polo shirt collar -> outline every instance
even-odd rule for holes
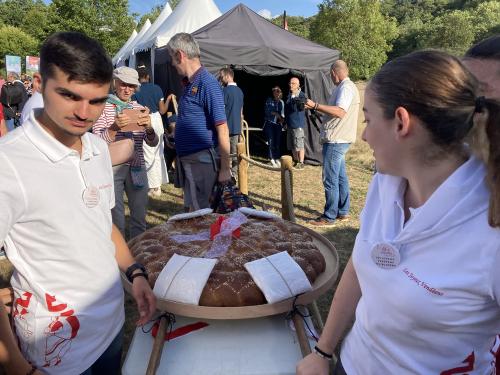
[[[182,84],[183,82],[184,86],[187,86],[193,83],[197,78],[201,72],[204,68],[204,67],[202,64],[199,69],[195,71],[195,72],[192,76],[191,80],[189,80],[189,78],[187,76],[182,79]]]
[[[22,127],[27,137],[34,145],[37,148],[50,160],[54,163],[59,162],[74,152],[74,150],[62,144],[46,131],[39,123],[36,119],[35,114],[42,110],[37,108],[36,110],[32,111],[28,120],[23,123]],[[99,150],[93,146],[90,140],[90,134],[86,133],[81,137],[82,141],[82,160],[87,160],[96,155],[99,155]]]

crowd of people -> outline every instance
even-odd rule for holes
[[[78,32],[61,32],[48,37],[41,49],[40,73],[33,76],[30,98],[21,78],[9,73],[6,85],[16,87],[8,97],[22,97],[22,105],[8,99],[0,144],[0,240],[13,267],[11,304],[0,303],[0,362],[11,374],[114,374],[120,371],[124,316],[120,270],[129,279],[139,312],[138,326],[150,320],[157,305],[144,267],[133,259],[125,240],[145,232],[148,200],[161,194],[161,184],[166,182],[166,150],[175,147],[175,185],[183,189],[184,209],[191,211],[209,207],[209,198],[215,182],[226,183],[236,175],[235,147],[240,139],[244,97],[230,68],[221,69],[217,79],[202,66],[199,46],[189,33],[175,34],[167,45],[172,65],[183,78],[183,92],[179,98],[177,115],[165,127],[161,117],[167,113],[173,96],[164,96],[161,88],[151,82],[147,68],[112,67],[111,60],[99,43]],[[475,45],[462,60],[439,51],[419,51],[390,61],[368,82],[363,110],[367,124],[362,137],[374,151],[377,171],[370,185],[352,255],[337,288],[322,335],[312,353],[297,365],[297,374],[328,374],[330,361],[346,330],[355,322],[343,342],[334,374],[439,374],[494,373],[495,357],[500,355],[500,87],[500,34]],[[290,79],[287,99],[276,85],[265,105],[265,130],[272,165],[279,165],[281,136],[283,129],[297,169],[304,169],[305,111],[316,111],[324,115],[320,138],[323,150],[324,213],[309,224],[324,227],[349,217],[350,197],[344,156],[355,139],[361,96],[350,78],[347,63],[339,59],[331,65],[331,80],[336,85],[326,105],[304,97],[298,76]],[[130,211],[129,229],[125,227],[125,193]]]

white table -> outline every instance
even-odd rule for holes
[[[188,318],[177,316],[173,329],[201,321],[208,323],[206,327],[166,342],[163,351],[157,374],[168,375],[294,375],[296,363],[302,358],[296,334],[290,327],[283,314],[255,319],[237,320],[209,320]],[[143,375],[146,371],[154,340],[151,333],[145,334],[139,327],[135,333],[122,370],[124,375]],[[315,346],[314,342],[310,338],[310,345]],[[308,318],[308,324],[312,327],[312,322]]]

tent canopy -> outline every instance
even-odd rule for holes
[[[220,16],[221,12],[212,0],[182,0],[177,6],[169,17],[157,28],[155,32],[150,34],[147,38],[143,38],[136,46],[136,51],[150,49],[156,47],[160,47],[165,46],[174,35],[181,32],[191,33]]]
[[[142,37],[147,31],[151,26],[151,23],[149,19],[147,19],[140,31],[137,35],[126,48],[123,48],[124,50],[120,56],[119,55],[117,59],[115,64],[119,65],[120,61],[124,61],[130,56],[131,52],[135,46],[137,41],[141,39]]]
[[[142,50],[142,43],[146,42],[155,36],[158,30],[167,19],[173,12],[169,2],[167,1],[160,14],[148,30],[144,34],[141,38],[134,43],[134,51],[131,51],[131,54]]]
[[[115,55],[112,59],[112,63],[115,64],[117,63],[119,59],[128,48],[133,41],[134,41],[138,34],[136,30],[134,29],[132,33],[128,39],[122,47]]]
[[[287,85],[290,76],[300,76],[302,89],[308,97],[321,103],[326,103],[330,95],[333,85],[329,77],[331,64],[339,58],[340,52],[309,41],[275,25],[241,3],[223,15],[192,34],[200,46],[202,64],[213,73],[226,66],[230,66],[236,71],[235,80],[245,93],[244,115],[251,127],[262,126],[263,120],[263,108],[266,97],[271,96],[271,87],[277,85],[281,86],[286,101]],[[307,159],[314,164],[322,162],[321,147],[319,143],[319,129],[320,119],[313,116],[307,116],[307,123],[305,128],[306,138],[305,150]],[[178,86],[175,75],[169,63],[168,50],[164,47],[156,50],[155,68],[159,83],[168,89]]]
[[[219,66],[227,64],[253,67],[255,74],[274,75],[277,68],[293,69],[301,72],[323,70],[328,71],[331,65],[339,57],[339,52],[309,41],[279,27],[251,10],[243,4],[240,4],[209,24],[193,33],[194,38],[198,41],[203,52],[203,63],[207,66]]]

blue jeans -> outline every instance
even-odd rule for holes
[[[345,164],[345,155],[351,145],[348,143],[325,143],[323,146],[323,183],[325,190],[325,204],[323,216],[330,221],[334,221],[339,216],[348,214],[350,205],[349,184]]]
[[[281,125],[273,123],[267,121],[264,127],[264,131],[269,147],[269,158],[272,159],[279,160],[281,156],[280,148],[281,144],[281,135],[282,129]]]
[[[9,132],[13,130],[14,130],[15,126],[15,120],[13,119],[5,119],[6,126]]]
[[[117,375],[121,374],[120,368],[122,352],[123,340],[123,336],[124,330],[122,328],[115,338],[105,351],[96,361],[93,365],[80,375]]]

